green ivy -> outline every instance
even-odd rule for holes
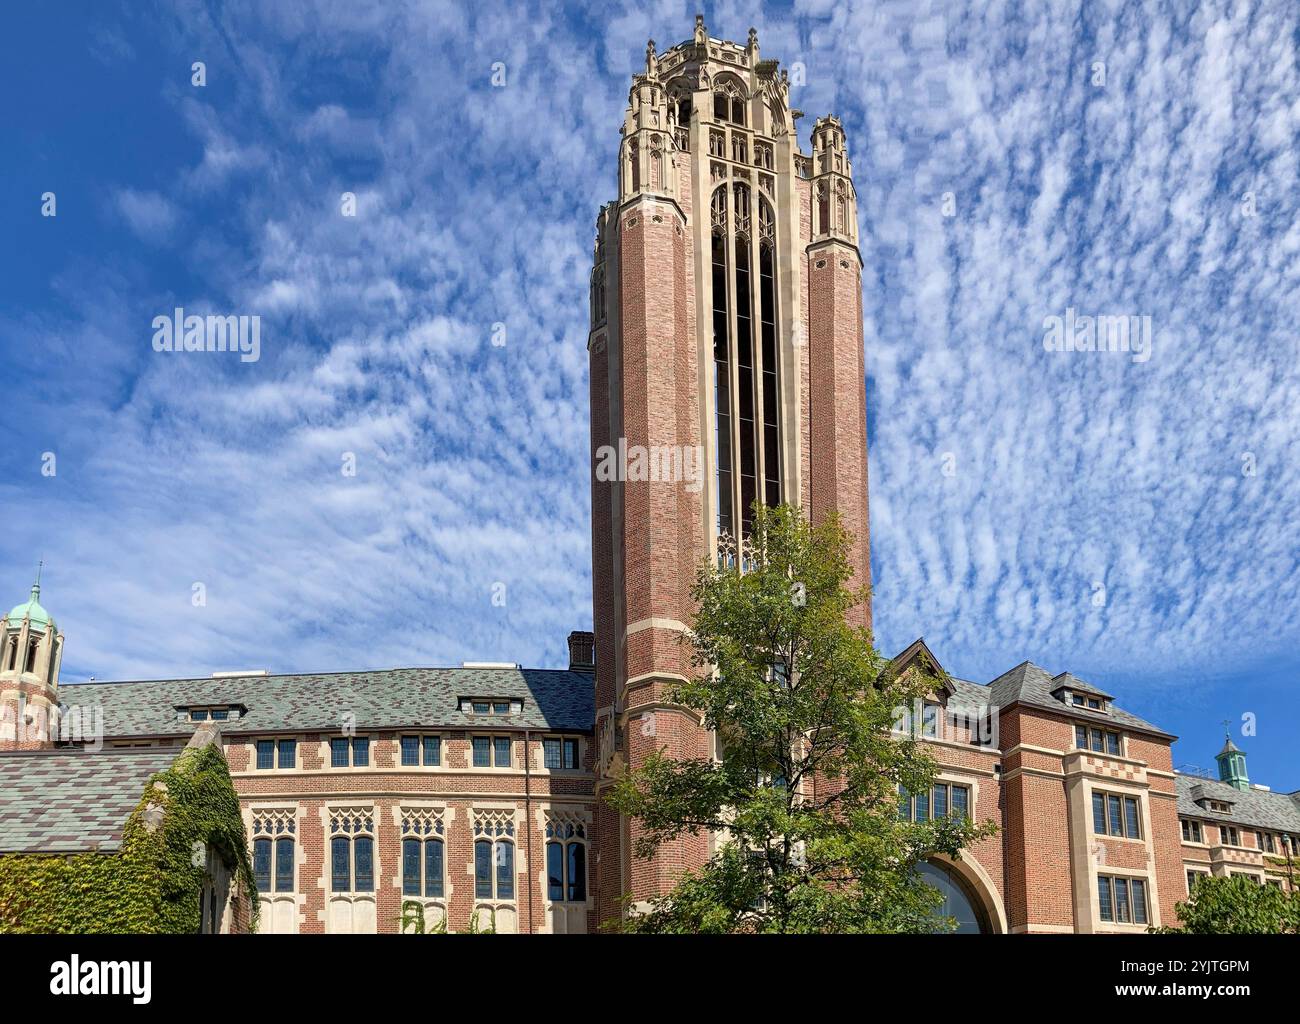
[[[223,754],[217,746],[184,749],[170,768],[154,775],[125,826],[121,846],[117,854],[0,854],[0,933],[196,933],[200,923],[199,899],[205,876],[205,850],[213,847],[227,865],[235,865],[231,885],[246,901],[254,925],[259,906],[240,808]]]

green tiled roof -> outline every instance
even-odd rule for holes
[[[60,749],[51,751],[6,753],[0,757],[0,852],[70,853],[75,852],[114,852],[119,848],[123,826],[143,795],[150,776],[168,768],[180,752],[180,748],[139,750],[114,750]]]
[[[250,676],[60,685],[60,700],[68,706],[102,711],[106,738],[190,734],[194,726],[178,719],[178,708],[231,704],[246,706],[247,714],[222,724],[223,734],[274,731],[332,731],[351,721],[359,730],[423,726],[468,728],[487,722],[493,726],[591,732],[594,727],[593,676],[566,670],[499,668],[401,668],[388,670],[308,675]],[[484,719],[460,712],[461,698],[522,699],[522,714]]]

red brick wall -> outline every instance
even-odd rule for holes
[[[855,572],[854,586],[870,585],[865,404],[865,372],[863,352],[860,262],[856,249],[844,243],[835,242],[815,245],[808,253],[809,313],[811,514],[814,525],[835,509],[844,527],[854,535],[851,562]],[[852,620],[869,628],[871,623],[870,602],[854,610]]]
[[[466,768],[472,732],[443,732],[442,769],[420,770],[400,767],[398,733],[371,733],[371,767],[363,769],[323,771],[317,743],[326,736],[301,736],[297,751],[300,769],[236,775],[234,783],[244,805],[298,808],[298,890],[304,897],[298,929],[305,934],[326,932],[325,914],[329,882],[327,863],[328,840],[322,822],[322,809],[345,806],[373,806],[376,844],[375,892],[379,933],[398,932],[402,907],[400,822],[395,821],[394,809],[407,805],[444,807],[455,816],[445,816],[445,882],[451,888],[448,902],[449,928],[465,931],[474,909],[472,810],[509,802],[521,813],[532,807],[516,835],[515,901],[520,932],[546,929],[545,892],[538,875],[544,868],[544,837],[537,823],[537,809],[552,803],[593,812],[594,744],[589,736],[583,738],[582,772],[546,773],[541,764],[541,732],[531,734],[530,778],[521,770],[501,771]],[[254,740],[228,736],[225,750],[233,772],[243,772],[251,762]],[[599,841],[598,820],[588,834],[588,890],[591,897]],[[523,769],[524,737],[518,732],[513,745],[512,764]],[[591,911],[588,922],[593,931],[598,917]],[[481,732],[501,732],[486,726]]]

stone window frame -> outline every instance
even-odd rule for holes
[[[1105,728],[1093,722],[1077,720],[1072,720],[1072,749],[1108,757],[1117,757],[1127,759],[1127,734],[1121,730]],[[1078,733],[1079,729],[1086,729],[1089,741],[1089,746],[1085,747],[1078,746]],[[1102,737],[1102,749],[1098,750],[1091,745],[1095,733],[1100,733]],[[1116,737],[1118,752],[1112,752],[1108,741],[1111,736]]]
[[[1088,789],[1088,801],[1087,805],[1088,821],[1087,825],[1089,834],[1095,839],[1123,840],[1133,842],[1145,842],[1150,831],[1146,824],[1144,802],[1140,793],[1105,788],[1105,786],[1090,785]],[[1100,796],[1103,801],[1103,819],[1107,830],[1099,833],[1096,829],[1096,815],[1095,800]],[[1119,818],[1122,831],[1115,834],[1111,817],[1111,800],[1120,800]],[[1128,805],[1129,801],[1134,805],[1137,817],[1137,836],[1129,835]]]
[[[404,771],[418,771],[439,772],[447,770],[447,756],[449,749],[449,734],[442,730],[413,729],[411,730],[398,730],[395,734],[395,748],[394,769]],[[418,740],[418,764],[404,764],[402,744],[403,739],[412,737]],[[438,739],[439,758],[437,764],[430,764],[425,761],[427,739]]]
[[[376,765],[375,753],[378,747],[379,737],[371,732],[364,731],[351,734],[328,734],[320,742],[320,749],[322,770],[336,772],[367,772],[373,770]],[[335,740],[348,740],[348,763],[346,766],[333,764],[333,744]],[[365,740],[367,747],[367,764],[358,766],[355,762],[356,740]]]
[[[584,905],[589,907],[593,904],[592,869],[592,815],[587,811],[572,808],[550,807],[542,810],[542,840],[541,891],[546,907]],[[568,873],[569,865],[569,846],[577,844],[583,848],[584,892],[581,900],[568,900],[568,889],[571,883]],[[562,852],[562,897],[557,900],[550,896],[549,859],[551,845],[560,845]]]
[[[258,899],[268,902],[281,898],[299,895],[299,864],[302,848],[299,826],[300,822],[299,807],[295,804],[276,804],[272,805],[256,805],[249,808],[247,831],[249,837],[250,855],[255,856],[255,845],[258,840],[267,840],[271,842],[271,861],[269,867],[269,888],[265,891],[258,889]],[[289,889],[279,889],[279,841],[288,838],[293,844],[293,875]]]
[[[1179,816],[1181,842],[1188,845],[1206,846],[1204,824],[1200,819],[1191,817]],[[1184,825],[1193,826],[1198,838],[1189,838],[1183,833],[1192,831],[1192,829],[1184,829]]]
[[[468,752],[468,767],[470,771],[501,773],[522,772],[522,768],[516,766],[515,737],[513,733],[494,732],[490,730],[473,730],[468,732],[469,747]],[[489,765],[477,765],[474,761],[474,740],[485,738],[489,741]],[[497,744],[498,740],[508,740],[510,747],[510,763],[506,765],[497,765]]]
[[[298,734],[283,734],[270,736],[258,735],[247,738],[250,752],[247,770],[262,775],[274,773],[290,773],[302,771],[302,762],[301,751],[303,747],[303,740]],[[272,756],[272,765],[268,768],[260,767],[258,761],[258,744],[267,741],[273,743]],[[292,741],[294,745],[294,765],[287,767],[281,765],[281,742]]]
[[[516,913],[520,904],[520,889],[519,876],[524,843],[524,828],[521,824],[521,813],[515,805],[495,806],[484,804],[472,807],[469,817],[471,844],[471,856],[468,867],[475,911],[508,908]],[[477,849],[480,842],[491,842],[490,856],[492,895],[479,895],[477,880]],[[511,892],[509,896],[501,896],[499,892],[498,865],[498,847],[506,843],[512,847],[511,880]]]
[[[539,740],[539,749],[541,756],[538,760],[539,766],[537,770],[541,773],[579,773],[584,771],[585,740],[581,735],[558,733],[543,735]],[[546,766],[546,746],[547,742],[558,742],[562,745],[560,749],[561,761],[560,766],[553,768]],[[567,767],[564,763],[565,746],[570,743],[574,744],[575,754],[575,763],[573,767]]]
[[[372,802],[341,802],[324,806],[325,837],[323,863],[326,899],[349,898],[377,899],[382,874],[378,828],[378,810]],[[335,889],[333,873],[333,851],[335,838],[349,839],[349,884],[347,889]],[[371,841],[371,886],[367,889],[357,889],[356,884],[356,839],[367,838]],[[335,818],[346,819],[346,824],[336,828]],[[352,823],[359,816],[363,816],[361,828]]]
[[[900,789],[899,819],[915,823],[919,821],[934,821],[933,806],[934,787],[944,786],[947,791],[945,796],[946,806],[945,816],[951,817],[953,804],[952,789],[958,788],[967,790],[967,807],[966,812],[967,820],[974,821],[978,795],[978,784],[976,780],[941,772],[934,779],[929,790],[926,794],[927,817],[919,820],[916,815],[918,794],[909,794],[907,798],[908,804],[907,817],[902,816],[901,794],[901,784]]]
[[[1094,908],[1098,923],[1104,927],[1144,930],[1153,925],[1153,881],[1149,873],[1121,871],[1117,873],[1096,873],[1096,900]],[[1118,921],[1119,904],[1117,888],[1114,884],[1116,880],[1125,881],[1128,898],[1129,921]],[[1142,883],[1144,921],[1137,921],[1136,904],[1133,898],[1133,885],[1135,881]],[[1102,914],[1101,893],[1103,887],[1108,889],[1112,918],[1108,921]]]
[[[1191,896],[1193,883],[1190,880],[1190,876],[1194,875],[1200,877],[1213,877],[1213,873],[1209,866],[1201,867],[1188,867],[1185,865],[1184,875],[1186,892],[1189,898]]]

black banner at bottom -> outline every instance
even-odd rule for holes
[[[438,936],[0,936],[7,1000],[91,1011],[108,1006],[129,1016],[178,1010],[229,1013],[235,1006],[282,1005],[287,998],[295,1010],[340,1008],[340,981],[348,979],[349,1002],[405,992],[425,1006],[431,990],[452,979],[474,980],[478,995],[504,986],[512,1003],[550,1000],[569,986],[571,995],[628,997],[651,986],[659,1006],[663,987],[681,983],[697,998],[713,987],[733,1008],[738,997],[758,1010],[807,1010],[809,995],[860,982],[884,999],[895,981],[914,994],[922,977],[921,992],[967,999],[981,991],[1018,1001],[1041,995],[1057,999],[1142,1003],[1195,1002],[1223,1007],[1256,999],[1283,1000],[1292,992],[1296,944],[1290,936],[1024,936],[1002,937],[910,936],[800,937]]]

